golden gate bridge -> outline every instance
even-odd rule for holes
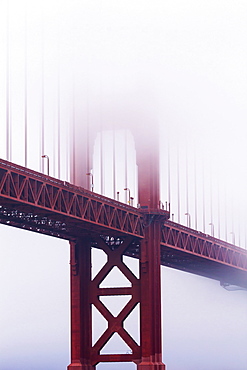
[[[219,280],[223,284],[230,284],[246,288],[247,254],[246,250],[169,220],[170,215],[169,210],[164,208],[160,201],[159,182],[157,132],[148,130],[147,141],[141,141],[146,150],[137,152],[138,174],[138,207],[134,207],[106,197],[82,187],[29,169],[5,160],[1,160],[0,166],[1,223],[31,231],[69,240],[71,249],[71,364],[68,368],[84,369],[93,369],[99,362],[135,362],[138,369],[165,368],[161,356],[161,319],[160,264],[174,268]],[[140,346],[134,340],[124,327],[124,321],[135,308],[140,303]],[[101,354],[101,350],[116,332],[130,348],[130,354]],[[108,322],[108,327],[92,346],[92,306],[94,306]],[[103,298],[110,296],[129,296],[130,300],[117,316],[113,316],[103,303]],[[130,283],[130,287],[101,287],[102,282],[116,266]],[[107,262],[93,279],[91,275],[91,247],[103,249],[107,256]],[[140,260],[140,275],[139,280],[123,262],[123,254]],[[83,181],[87,182],[86,171]],[[82,146],[88,150],[86,143]],[[79,161],[82,168],[84,163]]]
[[[166,200],[161,200],[158,127],[154,126],[152,114],[144,108],[147,102],[143,99],[141,107],[136,108],[139,104],[119,105],[119,96],[109,104],[107,97],[101,98],[100,109],[93,110],[94,100],[80,103],[81,81],[76,81],[75,76],[70,76],[73,81],[72,85],[64,82],[60,64],[55,69],[55,89],[49,81],[49,72],[46,66],[44,28],[40,35],[39,88],[36,95],[31,81],[32,69],[27,69],[29,44],[27,34],[23,32],[24,51],[22,73],[14,71],[10,38],[11,32],[10,21],[6,29],[6,66],[4,122],[2,126],[3,148],[0,163],[0,223],[67,240],[70,244],[71,292],[71,363],[67,369],[93,369],[99,362],[135,362],[138,369],[165,369],[161,351],[161,318],[160,265],[166,266],[218,280],[225,286],[232,285],[247,289],[247,251],[241,247],[243,238],[239,237],[238,247],[235,232],[231,229],[231,244],[227,225],[214,225],[211,214],[210,223],[211,234],[206,233],[206,212],[211,213],[214,207],[198,206],[198,176],[194,170],[194,212],[189,204],[189,160],[185,155],[185,168],[182,169],[176,152],[177,190],[180,191],[179,173],[184,172],[186,194],[185,201],[186,225],[181,223],[181,193],[176,199],[176,212],[171,198],[172,178],[172,166],[171,151],[167,151],[167,169]],[[140,308],[140,344],[136,342],[123,325],[125,321],[138,304]],[[125,354],[102,354],[102,349],[115,334],[119,335],[131,350]],[[107,328],[92,345],[92,307],[96,308],[108,323]],[[131,285],[124,287],[102,287],[102,283],[114,268],[118,268]],[[94,278],[91,274],[91,248],[102,249],[107,256],[107,261]],[[103,302],[109,296],[128,296],[129,300],[119,314],[114,316]],[[123,256],[128,256],[139,260],[139,278],[123,263]],[[13,75],[20,75],[21,87],[16,93]],[[89,81],[83,85],[83,96],[90,96],[94,90],[88,92]],[[200,211],[202,215],[201,227],[197,228]],[[225,233],[225,241],[216,236],[216,228],[219,236]],[[63,96],[65,89],[69,86],[69,94]],[[55,119],[51,120],[50,114],[55,112]],[[20,138],[17,144],[16,131]],[[124,161],[120,155],[119,151],[123,153]],[[191,227],[193,217],[195,226]],[[61,51],[58,44],[58,56]],[[21,157],[16,162],[12,159]]]

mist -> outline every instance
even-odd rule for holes
[[[145,148],[145,137],[159,131],[160,157],[161,203],[170,203],[172,220],[243,247],[247,248],[246,219],[246,150],[247,49],[246,42],[247,6],[245,1],[220,0],[208,1],[99,1],[10,1],[3,1],[0,17],[0,129],[1,134],[0,157],[45,173],[47,164],[41,157],[44,153],[50,157],[50,175],[90,188],[93,178],[94,191],[116,199],[119,191],[119,200],[128,203],[128,195],[124,189],[129,188],[135,207],[138,203],[137,186],[136,146]],[[67,242],[1,226],[1,317],[0,368],[4,370],[16,369],[57,370],[69,365],[69,251]],[[225,291],[218,282],[162,267],[163,359],[169,370],[227,369],[242,370],[247,368],[246,341],[246,291]],[[135,368],[132,364],[99,364],[96,369]],[[113,167],[113,145],[115,139],[116,179],[114,184]],[[77,175],[72,176],[75,165]],[[86,166],[82,168],[81,157]],[[9,139],[5,139],[9,129]]]

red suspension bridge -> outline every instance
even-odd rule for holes
[[[204,174],[205,162],[198,163],[196,155],[191,165],[189,148],[181,155],[182,147],[176,148],[175,161],[166,140],[165,171],[160,169],[160,159],[158,128],[154,124],[154,117],[147,107],[150,102],[150,97],[130,102],[135,94],[120,105],[121,96],[104,96],[101,92],[104,82],[99,71],[90,72],[90,58],[86,61],[87,70],[77,75],[74,71],[76,62],[81,58],[77,43],[73,44],[73,59],[61,40],[62,27],[59,23],[55,25],[55,41],[51,42],[44,21],[44,14],[39,24],[34,26],[27,9],[18,20],[8,8],[4,26],[5,38],[4,68],[0,75],[3,81],[1,113],[1,155],[4,159],[0,159],[0,223],[14,227],[66,240],[70,243],[71,320],[71,361],[68,370],[93,370],[99,362],[134,362],[139,370],[164,370],[162,351],[160,269],[161,265],[217,280],[225,287],[233,285],[247,290],[247,250],[240,247],[246,245],[241,234],[237,242],[234,228],[228,229],[230,206],[222,211],[219,199],[224,191],[218,189],[219,196],[216,200],[212,183],[208,184],[210,196],[209,204],[205,205],[205,183],[210,182],[208,174]],[[126,330],[125,321],[138,306],[141,320],[139,326],[140,343]],[[97,310],[107,322],[107,327],[93,344],[92,308]],[[91,268],[91,248],[103,250],[107,257],[106,262],[93,278]],[[130,350],[126,353],[105,354],[104,349],[115,334],[119,336]],[[106,297],[128,297],[128,301],[119,313],[114,315],[104,302]],[[111,280],[111,286],[105,288],[102,284],[114,269],[118,269],[129,283],[118,288]],[[139,260],[139,277],[124,262],[124,255]],[[207,223],[212,228],[209,236],[206,225],[206,213],[210,214]],[[185,206],[182,212],[181,191],[185,193]],[[167,176],[167,183],[161,187],[160,176]],[[89,46],[81,46],[83,56],[88,54]],[[17,36],[13,28],[17,22],[21,31]],[[30,31],[35,28],[37,38],[32,39]],[[173,187],[177,192],[176,201],[171,195]],[[67,33],[62,41],[74,40],[74,34],[67,39]],[[18,69],[14,64],[18,53],[19,59]],[[213,216],[213,210],[217,202],[217,216]],[[182,215],[187,217],[186,227],[182,221]],[[21,58],[18,52],[20,44],[23,52]],[[37,52],[32,60],[31,50]],[[177,171],[175,181],[171,175]],[[179,176],[183,176],[185,181],[181,182]],[[165,187],[166,196],[161,195]],[[193,203],[190,198],[192,187]],[[227,220],[223,226],[221,219]],[[232,242],[229,242],[229,229]],[[192,173],[193,183],[189,180]]]
[[[137,152],[138,176],[138,208],[133,207],[61,180],[28,169],[4,160],[0,160],[0,223],[69,240],[71,249],[71,364],[67,369],[93,369],[99,362],[135,362],[138,369],[164,369],[161,351],[161,313],[160,264],[218,280],[223,284],[233,284],[247,289],[247,251],[233,245],[169,220],[169,210],[165,210],[161,206],[159,188],[158,144],[155,140],[157,133],[153,132],[146,136],[145,151]],[[140,342],[139,346],[124,327],[124,322],[137,305],[140,304]],[[102,354],[101,351],[116,332],[130,348],[130,354]],[[102,288],[101,284],[114,267],[118,268],[131,284],[131,287],[116,287]],[[92,343],[92,305],[96,308],[107,321],[108,327],[93,345]],[[126,295],[132,297],[117,316],[113,315],[102,302],[104,297]],[[93,279],[91,273],[91,247],[103,249],[107,256],[107,262]],[[124,255],[140,259],[140,275],[138,279],[122,260]]]

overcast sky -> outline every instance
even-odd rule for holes
[[[149,115],[153,111],[160,126],[162,190],[162,201],[170,201],[175,220],[187,224],[186,211],[190,213],[192,226],[211,234],[213,222],[215,235],[220,236],[246,247],[246,160],[247,42],[247,3],[243,1],[218,0],[200,1],[191,0],[143,1],[14,1],[2,1],[0,16],[0,95],[0,120],[1,134],[5,139],[6,123],[6,74],[9,78],[12,136],[12,161],[24,165],[24,146],[25,80],[27,84],[28,130],[28,166],[40,171],[40,127],[42,107],[42,72],[44,77],[45,152],[50,155],[52,175],[57,176],[58,148],[58,104],[61,124],[61,178],[68,179],[69,170],[68,149],[68,127],[70,123],[74,90],[76,108],[81,120],[92,123],[104,112],[104,117],[117,115],[112,106],[134,106]],[[0,273],[0,370],[56,370],[65,369],[69,362],[69,250],[67,242],[1,226],[1,254],[2,266]],[[162,267],[163,347],[163,360],[169,370],[245,370],[247,365],[246,341],[247,309],[247,291],[226,292],[217,282]],[[102,365],[97,369],[133,369],[134,365]],[[6,159],[6,144],[4,139],[0,147],[0,156]],[[168,150],[170,155],[170,173],[168,173]],[[9,72],[6,68],[7,55],[9,59]],[[167,179],[170,175],[170,195]],[[194,189],[197,184],[197,199]]]

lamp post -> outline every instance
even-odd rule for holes
[[[191,217],[190,212],[189,214],[188,212],[184,214],[187,216],[188,216],[187,219],[187,227],[191,228]]]
[[[128,188],[124,188],[125,191],[128,191],[129,196],[128,199],[127,203],[130,204],[131,198],[130,193],[130,189]]]
[[[229,233],[232,234],[232,244],[235,245],[235,233],[232,231]]]
[[[94,184],[92,171],[88,173],[86,173],[86,175],[91,177],[91,190],[93,193],[94,189]]]
[[[49,177],[49,156],[47,155],[42,155],[42,158],[46,158],[47,160],[47,174]]]
[[[213,223],[209,223],[210,226],[211,224],[211,236],[215,237],[214,236],[214,224]]]
[[[130,197],[130,205],[133,206],[133,204],[134,198],[132,197]]]

